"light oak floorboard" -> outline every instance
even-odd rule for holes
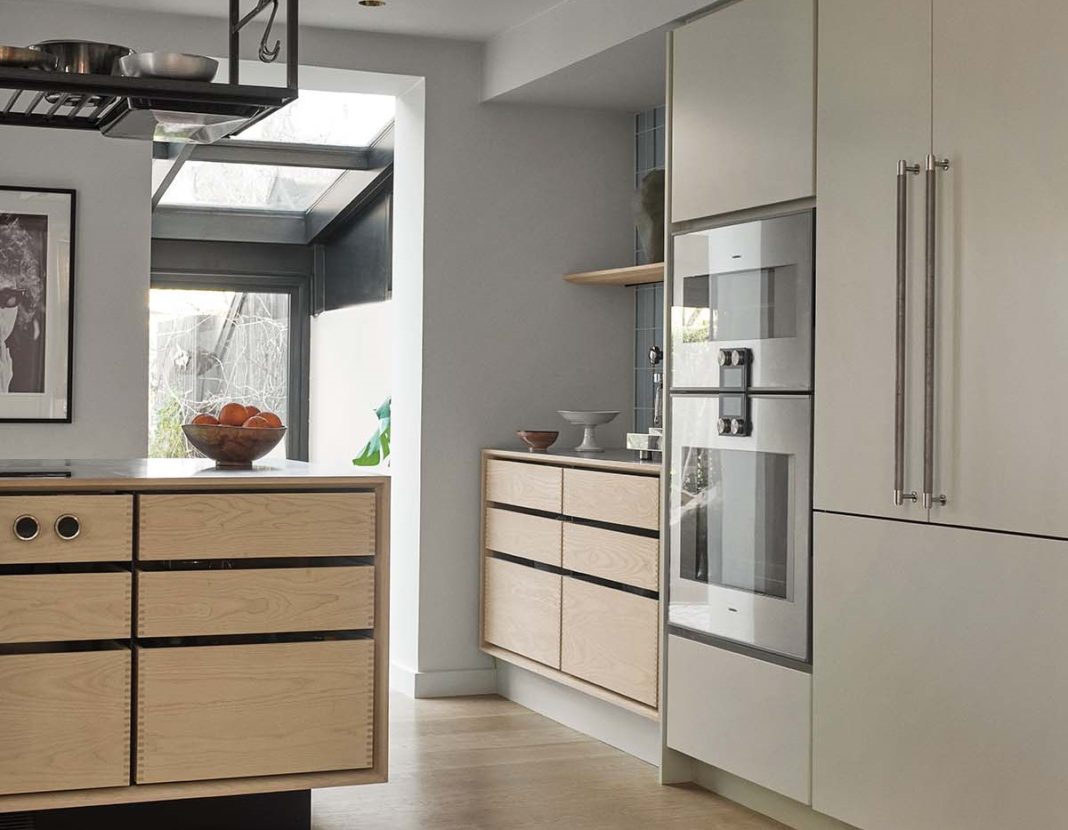
[[[544,827],[599,830],[781,830],[785,826],[694,786],[659,786],[655,767],[497,696],[414,701],[396,694],[391,700],[391,764],[390,783],[313,792],[313,830],[496,830]]]

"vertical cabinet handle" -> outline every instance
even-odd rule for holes
[[[934,495],[934,427],[936,300],[937,274],[937,173],[950,169],[949,159],[939,159],[929,153],[925,165],[926,192],[925,321],[925,354],[923,472],[923,506],[928,509],[934,504],[945,505],[948,499],[944,494]]]
[[[918,497],[915,491],[904,492],[905,424],[906,402],[907,274],[908,194],[908,176],[918,174],[920,170],[919,164],[911,165],[905,160],[899,160],[897,168],[896,287],[896,332],[895,417],[894,504],[900,506],[905,500],[916,502]]]

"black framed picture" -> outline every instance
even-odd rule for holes
[[[73,346],[73,298],[76,196],[75,190],[0,186],[0,422],[70,422],[72,417]]]

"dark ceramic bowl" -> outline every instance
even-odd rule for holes
[[[285,427],[260,429],[218,425],[203,425],[187,424],[182,426],[185,436],[193,446],[207,457],[216,461],[216,465],[221,467],[251,468],[252,462],[268,454],[282,439],[287,431]]]
[[[528,447],[530,452],[544,452],[555,443],[559,435],[559,431],[535,430],[517,430],[516,434],[524,444]]]

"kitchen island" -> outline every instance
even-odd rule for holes
[[[203,458],[115,461],[0,461],[0,732],[0,813],[235,796],[252,797],[385,781],[387,775],[389,478],[355,471],[270,459],[249,470],[222,470]]]

